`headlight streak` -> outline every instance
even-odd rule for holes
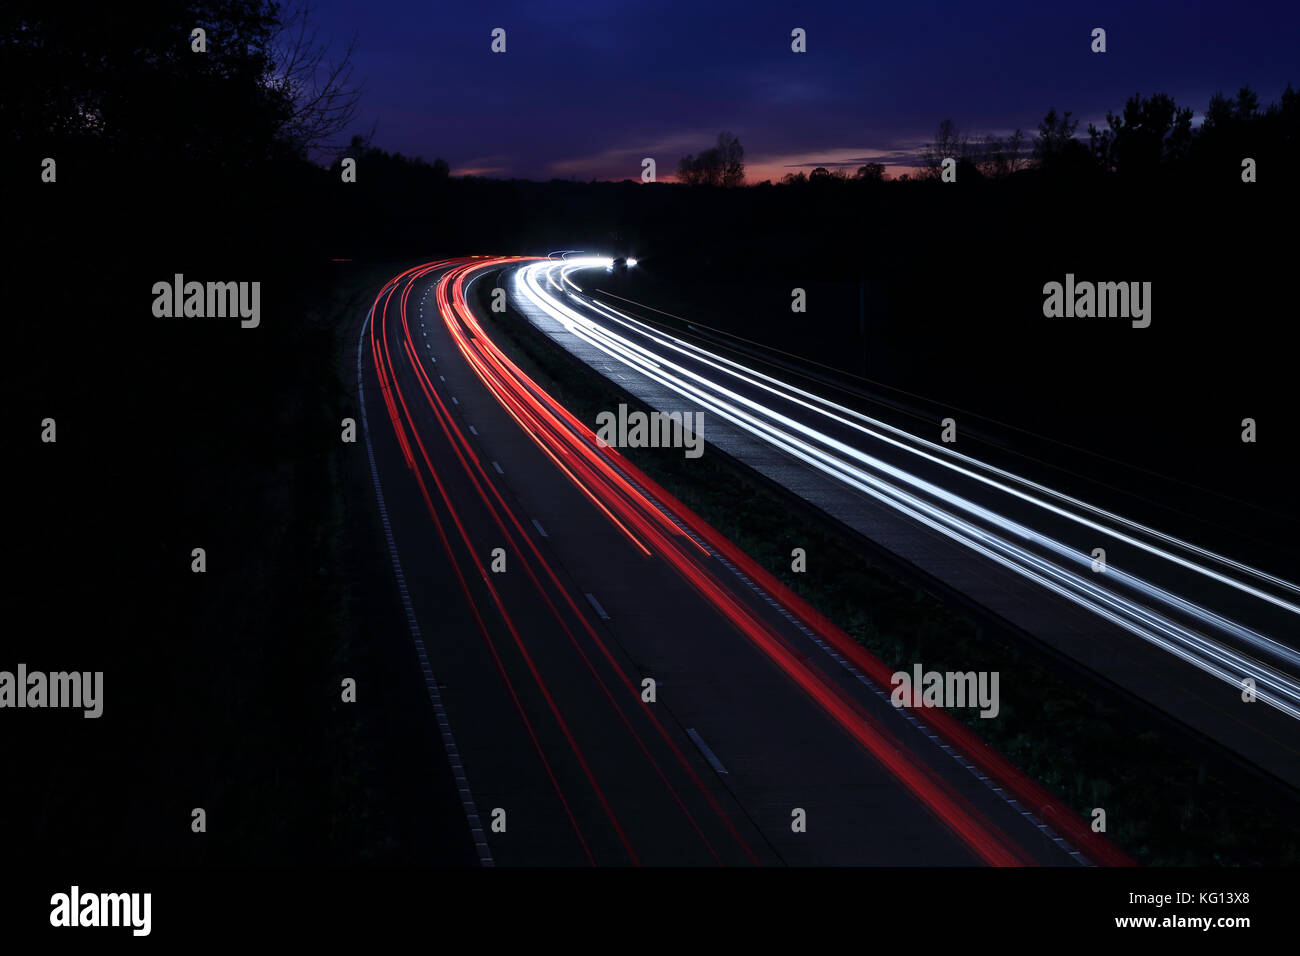
[[[544,262],[518,271],[515,290],[581,340],[835,479],[862,492],[1112,622],[1219,679],[1238,687],[1243,676],[1256,679],[1259,699],[1299,720],[1300,685],[1289,675],[1167,618],[1150,608],[1059,567],[955,514],[950,508],[976,517],[1002,531],[1062,556],[1070,564],[1089,566],[1091,556],[865,453],[725,387],[623,336],[548,294],[537,280],[554,266]],[[673,337],[599,303],[577,299],[581,306],[659,345],[862,434],[915,455],[1055,515],[1119,540],[1294,614],[1300,611],[1292,602],[968,468],[967,464],[1248,576],[1298,594],[1300,589],[1291,583],[932,443]],[[1109,581],[1198,620],[1290,665],[1300,664],[1299,651],[1112,565],[1105,571]],[[865,468],[882,473],[937,499],[937,504],[923,500]],[[604,260],[568,259],[564,268],[601,266]],[[828,448],[854,461],[848,462],[824,449]]]
[[[690,342],[665,335],[658,330],[599,302],[588,300],[583,303],[617,322],[661,344],[784,399],[807,408],[840,424],[928,459],[1056,514],[1104,533],[1244,591],[1253,596],[1300,615],[1299,606],[1161,550],[1143,542],[995,482],[970,470],[953,465],[850,420],[854,419],[888,431],[922,447],[928,448],[1131,528],[1299,595],[1300,586],[1092,505],[958,452],[944,445],[928,441],[755,370],[709,352]],[[604,331],[584,316],[566,309],[564,313],[574,321]],[[645,349],[637,349],[644,356],[654,355]],[[548,303],[538,300],[537,305],[545,309]],[[625,340],[618,340],[621,344],[637,348]],[[548,304],[563,308],[552,298]]]

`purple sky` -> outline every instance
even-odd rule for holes
[[[666,2],[433,4],[426,2],[319,0],[314,20],[338,50],[357,32],[356,73],[367,80],[358,132],[377,124],[374,145],[403,154],[447,158],[454,172],[530,178],[639,178],[643,156],[655,157],[660,178],[669,178],[681,156],[709,147],[722,128],[734,132],[745,147],[749,181],[773,178],[801,167],[880,160],[902,164],[946,116],[971,135],[1033,129],[1049,107],[1073,110],[1082,131],[1133,93],[1166,92],[1200,112],[1213,92],[1251,84],[1265,104],[1276,99],[1288,81],[1300,85],[1300,2],[1090,2],[934,3],[917,0],[887,6],[860,2],[718,4]],[[1108,52],[1095,55],[1089,50],[1093,27],[1106,28]],[[791,29],[807,30],[808,53],[791,53]],[[490,53],[491,30],[507,30],[507,53]]]

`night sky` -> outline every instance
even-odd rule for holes
[[[454,172],[536,179],[639,179],[641,157],[654,156],[661,179],[669,179],[681,156],[709,147],[721,129],[734,131],[745,148],[750,183],[812,166],[883,161],[900,173],[945,116],[971,135],[1004,134],[1019,126],[1030,135],[1047,109],[1073,110],[1081,133],[1134,93],[1167,92],[1201,114],[1211,94],[1251,84],[1266,106],[1290,82],[1299,84],[1300,4],[1287,0],[1264,2],[1057,2],[873,4],[856,2],[714,4],[701,2],[436,4],[406,0],[320,0],[315,21],[337,50],[357,32],[356,73],[367,81],[358,132],[377,126],[373,144],[393,152],[448,160]],[[490,53],[490,33],[495,26],[507,29],[507,53]],[[1091,30],[1106,28],[1108,53],[1090,53]],[[808,53],[790,52],[792,28],[807,30]]]

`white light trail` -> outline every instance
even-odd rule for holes
[[[848,429],[1049,514],[1097,532],[1297,616],[1300,608],[1289,596],[1300,594],[1295,584],[931,442],[670,335],[606,305],[572,296],[564,286],[583,291],[567,277],[572,270],[607,267],[608,258],[585,257],[533,264],[516,273],[516,292],[583,341],[822,473],[881,502],[1228,683],[1240,687],[1243,677],[1255,679],[1259,699],[1300,720],[1300,683],[1293,676],[1147,606],[1147,601],[1191,618],[1291,667],[1300,667],[1300,651],[1129,572],[1108,565],[1104,579],[1075,570],[1091,566],[1091,555],[835,438],[807,423],[723,385],[737,381],[782,403],[812,413],[814,418]],[[1009,539],[1015,539],[1058,556],[1059,564]],[[651,344],[652,349],[620,333],[619,327]],[[710,373],[702,374],[682,362],[705,366]],[[1122,585],[1140,600],[1110,589]],[[1288,596],[1264,589],[1270,585]]]

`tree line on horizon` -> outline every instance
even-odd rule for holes
[[[1033,168],[1067,178],[1106,172],[1141,178],[1162,170],[1213,165],[1294,154],[1300,134],[1300,95],[1289,83],[1279,101],[1262,108],[1259,96],[1247,84],[1234,95],[1213,94],[1199,127],[1193,126],[1194,112],[1190,107],[1179,107],[1170,94],[1131,95],[1120,112],[1107,110],[1105,125],[1089,124],[1086,141],[1077,135],[1078,122],[1070,111],[1048,110],[1031,139],[1020,128],[1004,138],[993,135],[973,138],[961,132],[951,118],[944,119],[920,153],[920,173],[888,177],[885,163],[864,163],[850,173],[848,168],[819,166],[808,173],[791,171],[775,184],[791,186],[940,179],[944,159],[955,159],[958,179],[1000,180]],[[717,147],[680,161],[678,180],[688,185],[733,186],[744,183],[743,149],[731,133],[722,133]],[[722,146],[728,142],[726,176],[722,174]]]

